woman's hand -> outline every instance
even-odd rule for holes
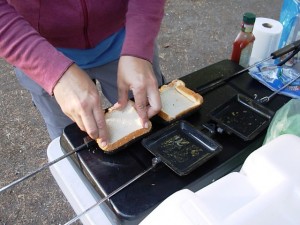
[[[77,66],[73,63],[60,79],[54,88],[54,95],[63,112],[77,124],[81,130],[85,131],[90,137],[94,139],[101,138],[104,146],[106,142],[108,137],[106,125],[104,117],[104,113],[101,107],[101,99],[97,90],[96,86],[86,73]]]
[[[133,94],[135,103],[135,107],[141,119],[143,126],[147,128],[149,118],[150,118],[159,112],[161,108],[161,101],[157,81],[152,68],[152,64],[148,61],[136,57],[128,56],[121,56],[119,61],[118,72],[118,95],[119,93],[118,102],[118,107],[123,107],[127,104],[128,98],[128,91],[131,90]]]

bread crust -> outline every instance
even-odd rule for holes
[[[99,139],[97,139],[97,142],[99,146],[103,151],[108,152],[112,152],[116,150],[133,140],[142,135],[147,133],[151,130],[152,126],[151,124],[148,129],[144,128],[137,130],[133,132],[128,135],[125,136],[117,141],[113,143],[108,143],[105,147],[101,146],[101,140]]]
[[[168,122],[181,117],[186,114],[199,107],[203,102],[203,98],[200,94],[196,93],[190,89],[186,87],[184,82],[176,79],[169,83],[169,84],[161,86],[160,90],[159,88],[160,93],[162,93],[167,90],[171,88],[175,87],[176,90],[185,97],[194,103],[194,105],[184,110],[179,113],[174,117],[171,116],[162,109],[158,114],[162,119]]]
[[[117,150],[121,147],[127,144],[137,138],[147,133],[151,130],[152,126],[152,124],[149,120],[148,122],[148,128],[141,128],[134,131],[125,136],[118,140],[112,143],[108,142],[106,146],[102,146],[101,144],[102,140],[99,138],[100,139],[96,139],[98,145],[103,151],[107,153],[111,153]],[[118,109],[110,108],[106,114],[110,114],[114,112],[115,110],[119,110]],[[134,103],[131,101],[129,101],[128,104],[131,104],[131,107],[134,107]],[[120,124],[120,129],[125,129],[127,128],[121,125],[123,124]]]

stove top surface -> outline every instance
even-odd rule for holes
[[[223,103],[229,100],[239,93],[241,93],[250,97],[257,93],[260,96],[270,95],[270,91],[258,82],[252,79],[249,75],[244,73],[226,83],[226,84],[215,89],[203,95],[204,99],[203,105],[195,112],[184,119],[200,130],[206,133],[224,148],[221,152],[210,159],[186,176],[179,176],[165,165],[161,163],[153,170],[146,174],[114,196],[106,203],[110,212],[111,220],[121,224],[136,224],[140,221],[161,202],[176,191],[186,188],[196,191],[227,174],[242,164],[248,155],[262,144],[266,130],[262,131],[257,137],[250,141],[245,141],[233,134],[223,133],[209,133],[202,125],[212,123],[208,116],[211,111]],[[86,150],[82,150],[72,157],[101,196],[106,196],[137,175],[150,167],[152,162],[153,155],[138,141],[119,152],[110,155],[103,152],[96,146]],[[185,82],[187,87],[196,90],[199,86],[210,82],[220,77],[229,76],[243,68],[229,60],[224,60],[181,78],[179,78]],[[74,124],[69,125],[71,126],[66,127],[61,138],[61,146],[67,152],[75,148],[83,143],[83,138],[87,135]],[[265,106],[275,111],[286,102],[290,99],[283,96],[275,96],[273,100]],[[153,128],[149,135],[154,133],[168,126],[153,119]]]

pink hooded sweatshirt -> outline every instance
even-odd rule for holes
[[[165,0],[48,0],[44,1],[40,0],[0,0],[0,57],[4,58],[9,63],[19,68],[49,93],[53,95],[53,89],[60,78],[73,62],[57,50],[55,47],[84,49],[93,48],[103,40],[123,27],[126,26],[126,35],[122,50],[121,55],[127,55],[134,56],[145,59],[151,62],[153,57],[153,49],[155,38],[157,37],[164,11],[164,4]]]

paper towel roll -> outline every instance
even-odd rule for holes
[[[254,42],[249,64],[251,65],[266,58],[270,56],[270,54],[278,49],[278,47],[282,32],[283,28],[282,24],[280,22],[273,19],[267,18],[262,18],[258,17],[255,22],[253,30],[253,33],[255,37],[255,41]]]

